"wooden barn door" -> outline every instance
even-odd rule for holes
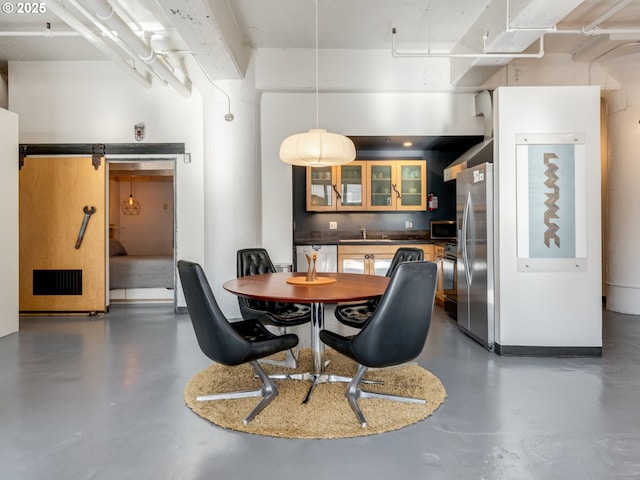
[[[57,312],[100,313],[106,311],[106,174],[106,164],[104,158],[94,164],[91,157],[54,158],[30,157],[26,156],[19,174],[19,307],[21,312]],[[83,238],[79,242],[79,235],[84,218],[88,217]]]

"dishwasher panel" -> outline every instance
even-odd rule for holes
[[[305,254],[311,255],[316,252],[317,256],[316,265],[316,272],[337,272],[338,257],[337,250],[337,245],[296,245],[296,271],[301,272],[306,272],[308,269],[308,263],[306,259]]]

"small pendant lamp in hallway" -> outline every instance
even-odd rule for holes
[[[133,197],[132,188],[132,181],[133,177],[130,177],[130,194],[128,198],[123,201],[122,205],[121,210],[124,215],[139,215],[141,210],[141,206],[138,200]]]

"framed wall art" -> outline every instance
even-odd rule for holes
[[[587,260],[586,161],[585,134],[567,134],[520,134],[516,136],[517,246],[518,272],[586,271]]]

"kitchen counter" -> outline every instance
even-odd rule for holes
[[[430,244],[435,242],[429,239],[346,239],[344,240],[338,240],[336,243],[339,245],[368,245],[372,244],[376,245],[395,244]]]
[[[295,241],[295,245],[335,245],[339,246],[354,245],[392,245],[405,244],[409,245],[414,244],[431,244],[441,246],[443,246],[448,243],[455,242],[455,240],[439,240],[441,239],[432,240],[428,238],[422,239],[342,239],[306,240],[299,240]]]
[[[338,240],[314,240],[296,241],[295,245],[366,245],[411,244],[432,244],[438,242],[428,239],[348,239],[342,240],[336,239]]]
[[[411,231],[406,233],[401,231],[369,231],[367,235],[368,239],[362,239],[359,231],[355,232],[349,231],[331,231],[327,232],[302,232],[294,236],[294,245],[365,245],[410,244],[428,244],[437,242],[430,239],[428,231]]]

